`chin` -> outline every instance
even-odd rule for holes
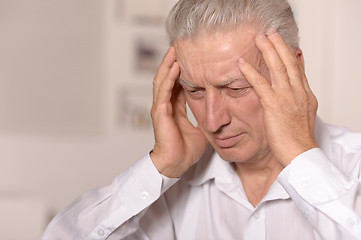
[[[215,150],[219,155],[222,159],[228,162],[244,162],[248,161],[251,157],[250,151],[249,150],[248,152],[246,147],[243,147],[243,149],[235,148],[237,147],[231,148],[224,148],[214,147]]]

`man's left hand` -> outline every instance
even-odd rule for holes
[[[315,138],[314,133],[317,105],[317,100],[309,86],[304,70],[302,53],[300,49],[294,49],[288,46],[278,32],[276,32],[268,36],[263,34],[259,35],[255,38],[256,44],[261,53],[269,71],[270,79],[263,76],[248,63],[244,59],[240,59],[239,64],[239,68],[259,96],[264,110],[264,119],[265,127],[268,143],[272,152],[275,157],[283,166],[287,166],[296,156],[312,148],[318,147]]]

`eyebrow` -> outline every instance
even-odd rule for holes
[[[229,80],[223,83],[218,84],[217,86],[220,87],[224,87],[233,83],[237,81],[246,80],[244,77],[234,77]]]
[[[217,84],[217,87],[224,87],[233,83],[233,82],[245,80],[247,81],[245,77],[235,77],[223,83]],[[182,82],[190,87],[194,88],[198,88],[200,87],[187,81],[183,78],[182,77],[178,77],[178,81],[181,82]]]
[[[178,77],[179,82],[182,82],[190,87],[194,88],[198,88],[200,87],[187,81],[183,78],[182,77]]]

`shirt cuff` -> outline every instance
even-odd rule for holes
[[[345,194],[352,187],[353,183],[348,180],[331,162],[319,148],[314,148],[303,153],[296,157],[278,176],[278,180],[288,193],[293,193],[295,192],[310,204],[315,205],[319,204],[339,198]]]
[[[93,229],[88,237],[90,239],[103,239],[108,236],[117,228],[133,217],[139,214],[146,209],[153,203],[170,187],[178,180],[176,179],[171,179],[161,175],[153,163],[148,154],[144,156],[114,180],[113,185],[115,188],[112,194],[104,199],[96,206],[94,214],[91,214],[91,211],[87,212],[87,215],[97,215],[97,219],[102,219],[100,223]],[[101,211],[102,205],[104,205],[104,211]]]
[[[163,194],[165,192],[179,180],[181,178],[168,178],[167,176],[163,175],[158,171],[150,157],[150,154],[148,154],[147,157],[148,161],[151,163],[152,167],[153,168],[154,168],[162,179],[161,194]]]

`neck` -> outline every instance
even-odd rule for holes
[[[249,201],[255,208],[267,193],[269,189],[273,183],[276,179],[278,175],[284,168],[271,154],[268,156],[263,158],[256,161],[245,163],[235,163],[235,169],[242,182],[245,191]]]

